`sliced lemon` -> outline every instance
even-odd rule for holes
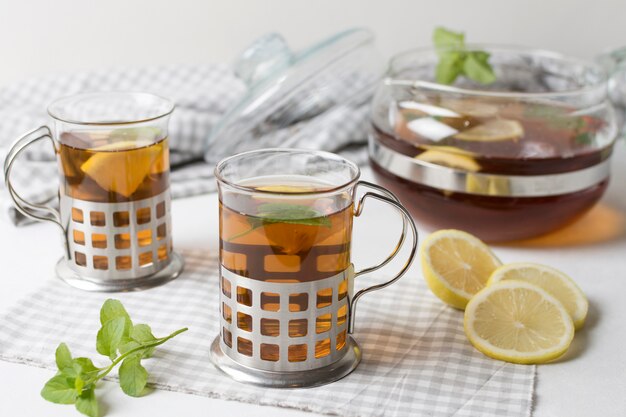
[[[315,187],[303,185],[293,186],[295,185],[269,185],[263,186],[254,187],[258,190],[279,193],[287,193],[287,194],[308,192],[315,191]]]
[[[487,118],[496,116],[498,113],[498,107],[495,105],[479,101],[480,100],[458,99],[446,99],[441,102],[441,107],[447,108],[463,115],[479,118]]]
[[[571,318],[562,303],[543,289],[533,284],[521,281],[507,280],[494,284],[480,291],[469,302],[465,310],[464,321],[465,333],[474,347],[489,357],[510,362],[525,364],[542,363],[558,358],[567,350],[574,336],[574,326]]]
[[[455,135],[454,138],[462,140],[470,141],[491,142],[509,140],[522,137],[524,133],[523,127],[518,121],[505,119],[495,119],[468,129]]]
[[[452,168],[460,169],[472,172],[480,171],[480,165],[470,156],[452,153],[446,151],[432,148],[416,156],[415,159]]]
[[[510,195],[510,180],[507,178],[492,176],[479,176],[472,174],[468,174],[466,178],[466,190],[468,193],[479,194],[494,196],[506,196]]]
[[[501,263],[488,246],[471,234],[457,230],[441,230],[432,234],[425,240],[420,249],[420,256],[423,273],[427,283],[433,293],[447,304],[459,309],[464,309],[470,299],[479,291],[485,287],[489,277]]]
[[[152,166],[163,152],[163,146],[148,146],[153,142],[119,141],[92,149],[95,153],[85,162],[81,166],[81,170],[106,191],[115,192],[127,197],[134,193],[144,180],[146,176],[150,174]]]
[[[429,150],[437,150],[443,152],[454,154],[462,155],[470,157],[474,157],[478,154],[458,147],[453,146],[435,145],[420,145],[420,147]]]
[[[504,265],[495,270],[488,281],[488,285],[506,280],[515,280],[527,282],[534,284],[542,288],[561,302],[570,315],[577,330],[583,326],[588,310],[588,301],[583,292],[569,276],[554,268],[539,264],[518,262]]]

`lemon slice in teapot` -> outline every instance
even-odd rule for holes
[[[462,154],[450,152],[450,149],[459,149],[452,147],[432,147],[432,148],[416,156],[415,159],[422,161],[457,169],[465,170],[471,172],[475,172],[480,170],[480,165],[471,157],[469,152],[461,153]]]
[[[506,119],[494,119],[466,130],[455,135],[453,138],[466,141],[491,142],[510,140],[521,138],[524,134],[524,130],[522,126],[518,121]]]
[[[496,116],[498,113],[498,107],[495,105],[475,100],[446,99],[441,101],[441,106],[449,109],[462,115],[478,118],[487,118]]]

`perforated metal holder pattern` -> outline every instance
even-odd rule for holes
[[[125,280],[150,276],[165,268],[172,260],[171,215],[171,201],[169,189],[156,196],[142,200],[119,203],[99,203],[76,199],[62,194],[60,198],[62,218],[66,231],[69,259],[66,260],[66,266],[80,276],[101,280]]]
[[[249,278],[234,273],[221,266],[220,297],[221,323],[220,346],[225,355],[242,365],[261,370],[282,372],[303,371],[325,367],[341,359],[347,352],[347,328],[349,313],[348,301],[352,294],[352,267],[327,279],[308,282],[290,283],[281,283],[261,281]],[[279,298],[279,302],[268,309],[268,303],[262,304],[262,293],[270,294],[273,299]],[[330,288],[332,292],[332,297],[324,297],[324,302],[318,308],[318,293],[328,294]],[[269,326],[266,320],[272,321],[279,326]],[[300,300],[299,304],[290,303],[296,297]],[[323,318],[323,325],[318,324],[319,318]],[[299,305],[302,311],[293,311]],[[267,328],[275,329],[268,333]]]

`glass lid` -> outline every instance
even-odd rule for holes
[[[383,72],[383,63],[373,47],[374,36],[368,29],[351,29],[339,33],[306,49],[296,52],[291,51],[283,37],[274,33],[261,37],[245,50],[235,63],[235,72],[248,86],[248,93],[228,111],[224,117],[213,129],[207,141],[204,155],[207,162],[214,163],[226,156],[253,149],[272,147],[287,147],[302,143],[303,136],[310,134],[312,125],[323,122],[325,116],[342,107],[359,106],[367,104]]]

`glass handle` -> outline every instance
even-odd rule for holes
[[[32,144],[46,138],[50,140],[54,144],[50,129],[46,126],[42,126],[23,135],[12,144],[4,162],[4,170],[5,184],[11,198],[17,210],[25,216],[38,221],[49,221],[55,224],[61,228],[65,234],[65,229],[61,222],[61,216],[59,212],[53,208],[45,205],[31,203],[27,201],[18,194],[11,183],[11,172],[16,159],[22,151]]]
[[[407,231],[407,224],[411,230],[412,238],[412,244],[411,251],[404,265],[398,273],[388,281],[362,289],[355,294],[349,304],[350,311],[349,314],[348,333],[353,333],[354,327],[356,308],[356,304],[361,297],[366,294],[386,287],[394,283],[404,275],[411,265],[415,257],[418,244],[418,234],[417,229],[413,220],[406,208],[402,205],[394,194],[384,188],[372,183],[360,180],[355,188],[355,195],[359,186],[364,186],[375,190],[378,192],[367,191],[359,199],[355,211],[355,217],[360,216],[363,210],[366,199],[371,198],[384,202],[392,206],[402,214],[403,224],[401,235],[390,255],[377,265],[363,269],[355,273],[355,278],[359,276],[375,271],[386,265],[397,256],[406,241]]]

